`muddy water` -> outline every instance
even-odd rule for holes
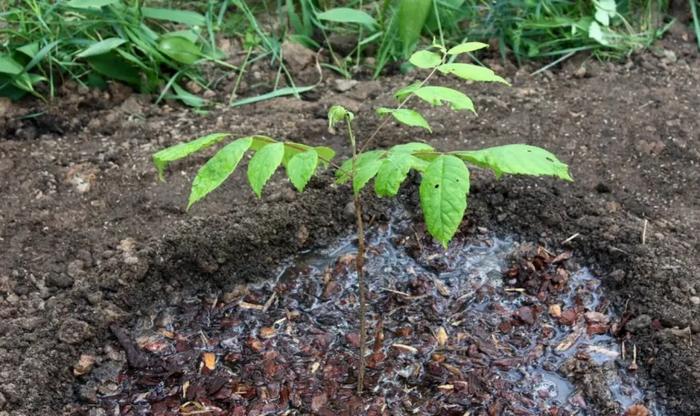
[[[503,273],[528,250],[511,239],[497,239],[484,234],[469,245],[455,241],[447,252],[432,245],[419,245],[419,250],[407,250],[401,237],[393,235],[391,227],[378,227],[371,232],[366,268],[370,291],[367,391],[362,399],[355,394],[357,347],[357,287],[353,266],[354,244],[347,238],[329,248],[305,254],[280,269],[278,274],[257,284],[243,285],[230,293],[189,300],[179,305],[165,305],[130,328],[138,347],[159,358],[158,369],[124,370],[120,390],[102,401],[113,414],[172,414],[181,413],[253,415],[264,414],[314,414],[459,415],[504,414],[527,415],[582,415],[621,414],[632,405],[643,404],[656,415],[664,414],[637,384],[636,375],[630,368],[634,350],[610,335],[617,318],[608,305],[599,280],[586,269],[578,269],[571,259],[554,261],[542,269],[564,277],[552,293],[531,295],[512,274]]]

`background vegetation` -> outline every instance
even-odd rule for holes
[[[436,39],[446,44],[456,44],[466,39],[486,42],[496,47],[501,57],[518,61],[541,60],[545,63],[565,59],[577,52],[587,51],[598,59],[616,59],[648,46],[663,33],[670,21],[667,15],[669,5],[667,0],[299,0],[212,0],[204,1],[68,0],[14,0],[0,3],[0,95],[16,99],[26,94],[44,98],[52,96],[59,82],[69,79],[90,86],[103,86],[108,79],[126,83],[143,92],[156,93],[158,98],[175,98],[193,106],[202,106],[206,101],[193,94],[193,84],[206,89],[208,80],[202,74],[207,65],[217,65],[227,70],[243,72],[250,62],[265,58],[278,67],[290,86],[279,94],[298,92],[282,58],[282,44],[287,39],[314,50],[323,50],[331,56],[323,65],[349,78],[360,68],[369,69],[376,78],[388,70],[409,69],[406,59],[418,46]],[[247,55],[239,69],[227,63],[227,56],[215,47],[220,36],[231,38]],[[698,0],[689,0],[691,14],[698,15]],[[700,37],[700,26],[695,18],[695,29]],[[469,57],[478,63],[478,55]]]

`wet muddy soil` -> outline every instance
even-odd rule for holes
[[[334,244],[352,227],[347,188],[329,186],[329,177],[318,178],[304,195],[297,195],[285,180],[277,176],[262,201],[255,200],[240,175],[187,215],[183,209],[191,174],[204,157],[195,157],[172,168],[165,183],[157,183],[149,155],[162,147],[211,131],[230,131],[240,136],[258,133],[344,148],[343,138],[326,132],[325,110],[332,102],[346,105],[369,123],[357,126],[360,138],[375,126],[373,107],[390,104],[393,90],[413,80],[414,75],[361,82],[341,94],[331,77],[303,100],[281,99],[240,108],[216,108],[204,117],[170,104],[158,106],[115,85],[107,91],[84,91],[67,84],[52,106],[29,102],[0,106],[0,415],[105,414],[106,396],[122,403],[152,403],[179,393],[126,386],[163,357],[139,344],[139,322],[146,322],[153,305],[178,306],[175,321],[190,329],[199,326],[206,339],[187,338],[190,351],[197,352],[182,375],[159,373],[145,381],[174,388],[191,376],[192,396],[214,387],[196,384],[201,374],[211,377],[231,369],[218,354],[211,375],[198,369],[209,340],[234,330],[221,324],[226,317],[273,326],[256,310],[242,310],[234,289],[250,282],[249,293],[238,293],[246,303],[264,305],[274,288],[260,283],[273,281],[284,262],[305,251]],[[378,146],[423,139],[447,150],[521,142],[547,147],[571,166],[575,184],[520,178],[497,180],[485,172],[473,171],[469,212],[458,239],[474,244],[480,235],[534,244],[555,255],[568,251],[601,282],[599,295],[610,303],[604,310],[583,301],[575,320],[588,331],[587,311],[605,313],[615,345],[624,339],[626,356],[601,367],[577,358],[571,367],[553,369],[582,399],[597,414],[615,414],[630,402],[618,403],[614,392],[582,388],[611,369],[628,375],[630,355],[636,348],[636,386],[651,397],[628,395],[636,402],[654,400],[670,415],[700,414],[700,278],[698,257],[700,218],[700,117],[700,62],[693,45],[670,39],[622,64],[603,64],[584,59],[571,60],[561,68],[532,77],[533,69],[494,65],[514,86],[468,86],[480,117],[424,109],[435,131],[432,136],[396,127],[386,131]],[[512,358],[502,339],[515,345],[516,334],[527,334],[553,346],[570,327],[549,316],[549,302],[524,280],[520,285],[501,278],[505,287],[525,290],[490,294],[523,305],[499,311],[512,328],[494,333],[502,351],[468,320],[455,327],[442,316],[427,315],[426,323],[414,325],[414,335],[397,336],[395,322],[385,321],[384,360],[367,381],[375,384],[415,362],[428,369],[434,353],[444,351],[446,364]],[[401,249],[425,268],[414,271],[434,278],[450,268],[420,257],[430,243],[423,235],[413,179],[398,202],[415,221]],[[345,362],[342,374],[329,374],[341,393],[353,379],[350,340],[337,334],[335,369]],[[437,365],[436,386],[449,385],[432,396],[472,401],[479,391],[460,390],[460,377]],[[513,405],[573,407],[579,402],[513,388]],[[416,383],[410,406],[428,406],[427,369],[416,378],[397,376],[401,383]],[[378,227],[387,223],[389,202],[370,198],[367,220]],[[306,397],[320,409],[335,406],[339,397],[309,384]],[[291,289],[266,311],[281,320],[281,301],[302,300],[317,288]],[[417,277],[390,288],[413,297],[434,289]],[[403,302],[401,293],[374,291],[384,301],[373,313],[378,315]],[[318,280],[301,278],[313,271],[289,268],[288,281],[318,286]],[[491,365],[482,371],[484,383],[517,383],[519,379],[496,376]],[[514,316],[522,306],[538,309],[532,325],[520,325],[525,310]],[[129,342],[136,342],[135,362],[124,368]],[[473,357],[448,347],[480,344]],[[435,342],[440,325],[449,336],[442,351]],[[351,282],[351,269],[337,269],[338,282]],[[275,338],[260,339],[263,354],[270,351]],[[389,347],[396,342],[419,350],[415,353]],[[202,322],[204,306],[219,321]],[[243,395],[239,405],[255,406],[253,398]],[[431,298],[449,309],[448,298]],[[486,401],[498,412],[498,397]],[[234,388],[227,380],[217,391]],[[149,393],[141,401],[128,395]],[[555,329],[548,339],[545,324]],[[247,355],[237,365],[251,364]]]
[[[354,260],[355,246],[347,239],[291,260],[268,280],[238,286],[220,296],[188,298],[176,305],[160,302],[126,328],[112,327],[128,358],[101,364],[113,370],[109,379],[94,372],[81,388],[99,390],[100,402],[109,414],[129,415],[222,414],[245,415],[279,414],[462,415],[512,414],[517,415],[575,415],[618,414],[651,408],[656,415],[666,414],[656,406],[654,391],[642,391],[637,383],[634,347],[625,347],[624,318],[615,314],[598,278],[576,265],[569,250],[556,255],[543,248],[479,234],[470,245],[455,240],[447,252],[427,241],[421,249],[407,242],[399,229],[408,227],[381,226],[370,232],[366,270],[369,282],[370,350],[364,396],[357,395],[358,303]]]

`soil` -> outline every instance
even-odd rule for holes
[[[154,303],[184,304],[194,296],[226,294],[242,283],[268,277],[289,257],[332,240],[352,227],[347,188],[331,186],[327,175],[316,179],[306,193],[299,195],[278,175],[260,202],[244,187],[241,173],[189,213],[183,210],[191,176],[205,154],[173,166],[165,183],[158,182],[149,155],[162,147],[213,131],[229,131],[238,136],[260,133],[343,148],[343,137],[326,132],[325,109],[332,103],[344,104],[369,122],[357,126],[361,138],[376,126],[373,108],[391,103],[391,92],[415,77],[397,75],[377,81],[363,81],[341,94],[331,77],[303,100],[287,98],[236,108],[217,108],[202,116],[170,103],[159,106],[114,84],[108,91],[86,91],[66,83],[51,106],[30,101],[14,104],[0,103],[0,338],[0,415],[105,414],[97,398],[109,393],[110,383],[95,391],[89,380],[108,380],[121,370],[109,363],[125,361],[124,347],[133,336],[129,324],[149,314]],[[468,216],[458,238],[466,239],[485,228],[499,235],[516,235],[556,253],[569,249],[602,280],[612,305],[626,317],[620,333],[637,349],[639,379],[655,390],[670,416],[700,414],[700,264],[698,260],[700,221],[700,71],[700,60],[687,31],[680,30],[648,51],[620,64],[600,63],[581,58],[535,76],[527,75],[537,68],[515,68],[493,61],[492,66],[511,80],[513,86],[475,85],[467,87],[480,117],[424,108],[435,133],[431,135],[397,127],[383,131],[378,146],[425,139],[445,150],[522,142],[546,147],[571,166],[574,184],[528,178],[495,179],[488,173],[474,170]],[[369,197],[368,222],[385,223],[390,202]],[[400,201],[418,219],[416,187],[409,183]],[[418,220],[412,238],[423,239],[424,232]],[[132,352],[131,367],[143,356]]]

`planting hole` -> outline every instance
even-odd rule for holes
[[[498,408],[504,414],[548,414],[557,408],[560,415],[620,414],[632,405],[642,403],[657,415],[664,414],[653,402],[654,392],[641,390],[634,372],[629,370],[633,353],[629,345],[624,354],[611,329],[619,320],[606,298],[599,280],[584,268],[578,268],[568,253],[550,253],[533,245],[482,235],[472,245],[456,239],[447,252],[425,240],[419,244],[397,234],[393,226],[374,228],[368,233],[367,278],[370,290],[366,389],[363,398],[356,396],[357,354],[358,349],[357,288],[352,238],[342,239],[327,249],[310,252],[279,269],[277,276],[255,283],[238,285],[232,292],[187,299],[176,305],[160,305],[127,328],[137,347],[151,358],[154,368],[137,370],[124,367],[113,374],[119,386],[100,403],[113,414],[170,414],[186,403],[200,403],[203,409],[221,409],[221,414],[305,414],[361,409],[400,409],[407,414],[484,414]]]

